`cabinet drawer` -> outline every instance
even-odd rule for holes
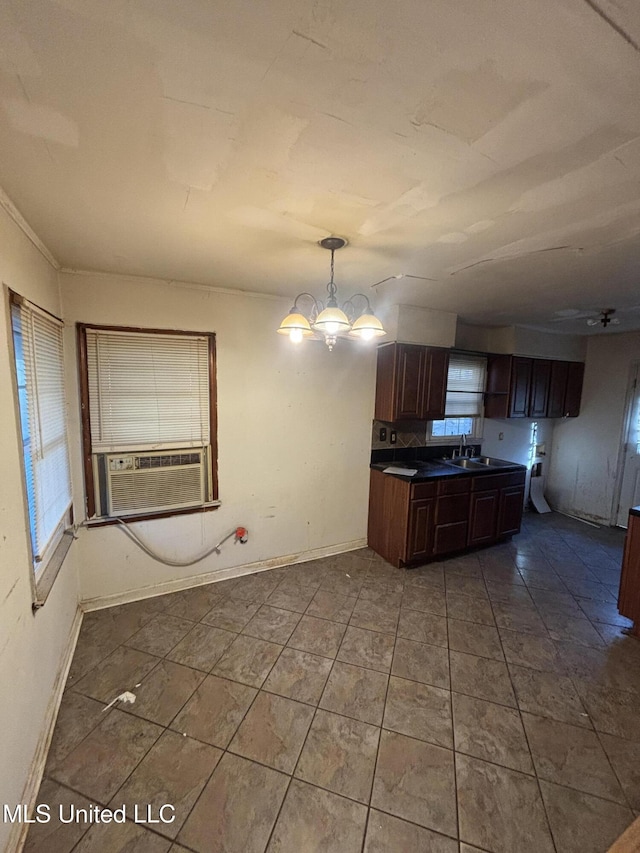
[[[499,489],[514,485],[519,485],[525,483],[526,471],[514,471],[514,472],[491,475],[478,476],[472,479],[471,492],[485,491],[493,489]]]
[[[454,479],[442,480],[438,482],[438,486],[437,495],[449,495],[464,494],[470,492],[471,481],[471,477],[463,477]]]
[[[437,491],[437,482],[425,482],[421,483],[414,483],[411,487],[411,500],[416,500],[435,496]]]

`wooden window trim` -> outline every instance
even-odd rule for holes
[[[191,337],[204,337],[208,340],[209,400],[212,492],[212,502],[219,502],[218,480],[216,349],[215,333],[199,331],[104,325],[76,323],[79,376],[81,425],[86,509],[88,521],[93,522],[90,526],[104,526],[119,522],[113,519],[94,519],[96,510],[95,499],[95,487],[93,467],[89,402],[89,386],[86,330],[167,335],[181,335]],[[219,506],[208,505],[186,509],[165,511],[128,516],[127,520],[138,521],[211,511],[215,510]]]

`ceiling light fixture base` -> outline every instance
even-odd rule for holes
[[[348,241],[344,238],[337,236],[328,236],[319,241],[318,240],[318,245],[327,250],[334,252],[348,245]]]

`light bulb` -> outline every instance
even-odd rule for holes
[[[303,339],[303,334],[302,329],[296,328],[292,328],[289,335],[291,343],[300,343]]]
[[[365,341],[371,341],[376,335],[376,331],[373,329],[365,328],[360,331],[360,338]]]
[[[340,324],[333,322],[327,322],[324,326],[325,331],[328,336],[332,336],[336,335],[340,328]]]

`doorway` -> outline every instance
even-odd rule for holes
[[[622,463],[619,478],[619,499],[615,523],[621,527],[627,528],[629,508],[640,505],[640,362],[636,362],[631,365],[624,425],[622,452]]]

